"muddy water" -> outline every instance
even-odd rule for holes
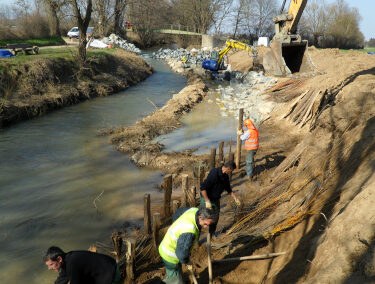
[[[0,132],[0,283],[20,283],[37,284],[52,283],[57,276],[55,272],[47,271],[41,258],[48,246],[57,245],[66,250],[86,249],[97,241],[108,243],[111,230],[120,226],[125,222],[141,222],[143,213],[143,194],[150,192],[153,200],[161,197],[154,185],[162,181],[161,172],[139,170],[131,164],[126,156],[116,151],[114,146],[108,143],[108,137],[97,135],[97,130],[104,127],[133,124],[137,120],[152,112],[154,107],[147,98],[160,107],[174,94],[185,86],[187,79],[172,72],[161,62],[149,60],[157,72],[142,83],[121,93],[104,98],[100,98],[54,112],[43,117],[15,125]]]
[[[165,145],[164,152],[183,151],[189,149],[195,149],[194,154],[209,154],[211,147],[216,147],[218,154],[219,141],[229,141],[232,137],[232,151],[235,151],[236,131],[238,121],[232,117],[225,117],[221,116],[219,107],[215,102],[215,98],[219,96],[219,94],[215,92],[215,86],[213,85],[209,94],[209,100],[203,102],[198,105],[189,113],[184,116],[181,120],[185,126],[173,132],[159,137],[155,140]],[[226,156],[229,151],[230,145],[225,142],[224,153]]]

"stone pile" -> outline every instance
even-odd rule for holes
[[[277,79],[264,76],[264,72],[256,72],[252,71],[247,73],[236,72],[232,71],[232,77],[236,80],[231,81],[230,85],[226,87],[219,85],[216,91],[216,102],[220,108],[222,116],[232,116],[238,118],[238,113],[240,108],[244,108],[244,118],[251,118],[256,125],[260,125],[263,121],[267,119],[275,106],[273,102],[267,100],[269,96],[264,94],[263,93],[277,83]]]
[[[141,53],[141,50],[134,45],[135,44],[130,43],[118,36],[114,34],[112,34],[108,37],[104,37],[101,41],[106,44],[113,44],[119,47],[132,52],[139,54]]]
[[[197,66],[202,64],[203,60],[207,59],[210,55],[211,49],[207,48],[199,49],[201,50],[195,49],[188,50],[186,49],[180,48],[175,50],[169,49],[160,49],[152,54],[152,58],[165,60],[167,61],[174,60],[181,61],[184,56],[185,56],[186,60],[186,64],[193,65]]]

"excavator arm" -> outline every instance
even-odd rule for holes
[[[212,71],[224,70],[223,67],[223,59],[226,54],[233,48],[240,49],[248,51],[252,53],[254,57],[254,62],[258,62],[257,57],[257,53],[256,49],[251,46],[241,42],[234,40],[227,40],[226,42],[226,46],[221,50],[217,53],[217,57],[215,60],[212,55],[210,60],[207,59],[203,61],[202,66],[204,69]]]
[[[308,45],[307,41],[302,40],[300,35],[296,33],[298,25],[304,9],[307,3],[307,0],[290,0],[290,5],[287,14],[282,14],[273,18],[275,25],[275,35],[271,42],[271,50],[263,57],[263,64],[265,71],[273,75],[286,76],[296,72],[307,72],[316,71],[314,64],[312,62],[307,50]]]

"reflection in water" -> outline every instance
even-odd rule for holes
[[[143,214],[143,195],[147,192],[151,193],[153,201],[161,196],[153,185],[162,181],[161,172],[139,170],[131,164],[126,156],[117,152],[114,146],[108,143],[108,137],[97,135],[98,128],[131,124],[154,111],[154,106],[147,102],[147,97],[160,108],[174,94],[184,87],[186,79],[170,71],[163,62],[151,61],[156,73],[146,80],[122,93],[86,102],[54,112],[46,116],[21,123],[0,132],[0,275],[1,283],[52,283],[56,277],[56,273],[48,271],[42,261],[43,254],[50,245],[59,245],[65,250],[86,249],[96,241],[107,242],[112,229],[119,227],[124,221],[141,222]]]
[[[203,102],[196,106],[190,113],[186,114],[182,120],[184,127],[166,135],[160,136],[154,140],[166,145],[165,152],[178,151],[183,151],[187,149],[194,149],[200,147],[194,154],[209,154],[211,147],[218,147],[220,140],[229,141],[232,136],[233,141],[236,141],[236,128],[238,123],[233,117],[222,117],[220,114],[220,109],[216,103]],[[209,98],[214,102],[215,93],[210,93]],[[229,151],[229,145],[226,145],[225,151]],[[233,143],[232,149],[234,149],[234,142]]]

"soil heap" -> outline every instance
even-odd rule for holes
[[[375,57],[355,51],[341,52],[336,49],[318,50],[310,47],[310,55],[320,72],[309,77],[297,73],[291,78],[279,78],[279,83],[266,93],[277,105],[270,118],[260,126],[261,146],[255,158],[257,182],[245,182],[239,171],[233,178],[232,187],[240,193],[244,204],[241,210],[234,210],[230,203],[224,201],[222,214],[219,224],[219,230],[225,228],[213,244],[213,258],[218,259],[239,256],[277,252],[288,252],[283,256],[268,260],[235,262],[213,265],[214,283],[367,283],[373,281],[375,273],[374,245],[375,241],[375,214],[372,209],[375,199],[372,190],[375,186],[375,116]],[[208,283],[207,268],[207,252],[204,244],[193,249],[192,256],[199,283]],[[160,264],[157,269],[141,273],[136,280],[140,283],[157,283],[164,274]],[[233,71],[238,64],[240,71],[247,71],[251,63],[244,65],[245,52],[241,51],[230,56],[230,61]]]

